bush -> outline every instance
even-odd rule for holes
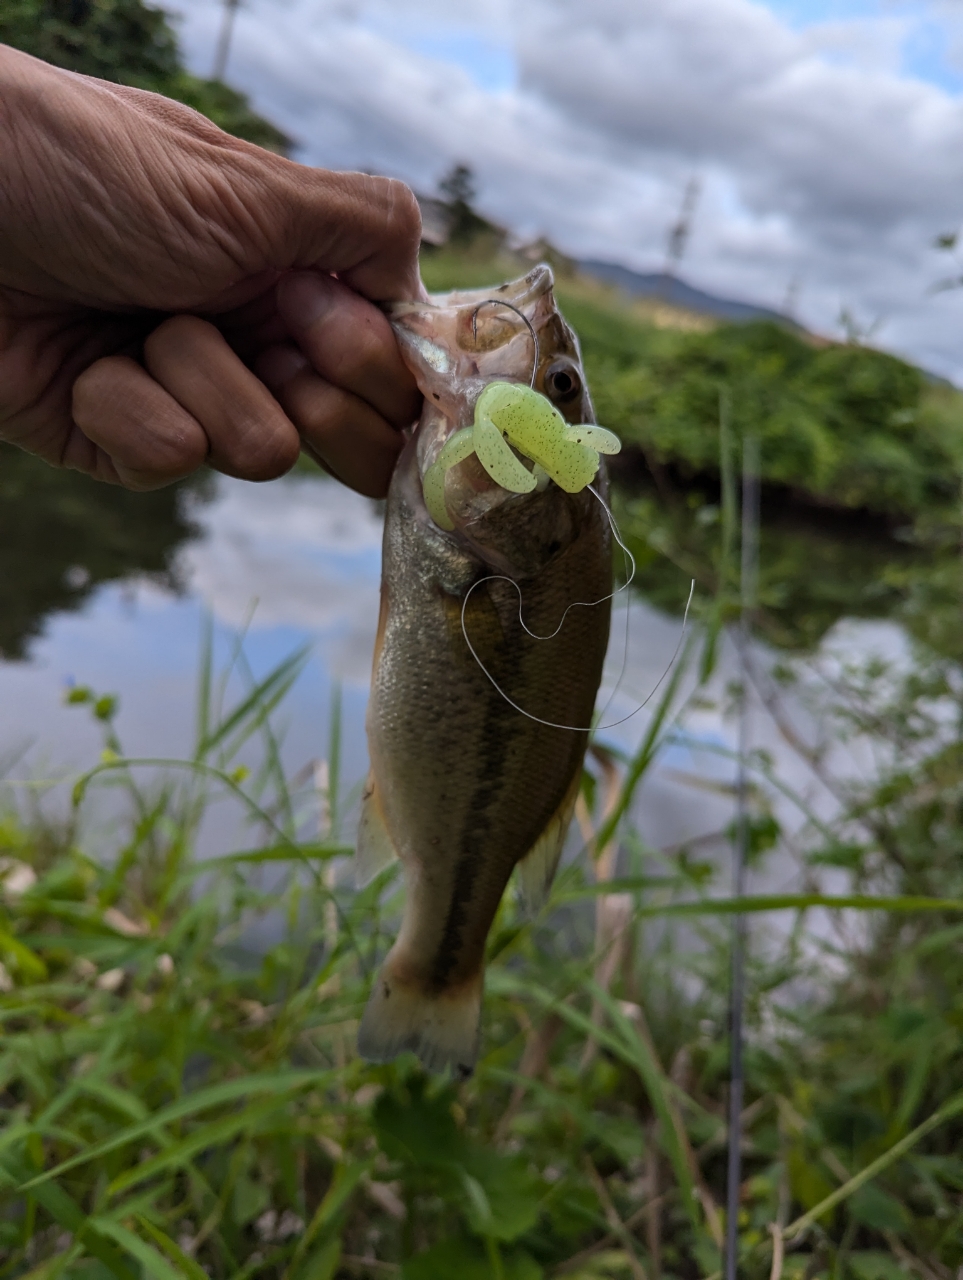
[[[758,438],[763,482],[789,488],[827,505],[907,517],[935,507],[945,509],[957,500],[963,455],[963,415],[958,398],[928,387],[920,370],[884,353],[857,346],[818,347],[772,322],[723,326],[709,333],[664,335],[627,366],[593,343],[586,344],[598,417],[654,463],[673,467],[685,478],[718,473],[720,413],[726,413],[734,436]]]

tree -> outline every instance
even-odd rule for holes
[[[447,196],[449,203],[455,205],[459,204],[470,206],[476,195],[474,176],[472,170],[464,164],[457,164],[439,183],[439,189],[443,195]]]
[[[164,94],[190,105],[228,132],[285,155],[293,144],[279,129],[252,110],[245,96],[225,85],[193,76],[184,69],[177,39],[166,14],[140,0],[4,0],[0,8],[0,41],[61,67],[98,78]]]
[[[447,198],[446,202],[451,215],[450,236],[452,242],[462,244],[470,243],[481,233],[497,230],[493,225],[476,213],[472,205],[476,192],[473,171],[465,164],[456,164],[439,183],[439,191]]]

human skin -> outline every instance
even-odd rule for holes
[[[382,497],[402,443],[400,431],[417,417],[421,399],[377,302],[418,297],[419,210],[411,192],[400,181],[303,167],[225,134],[192,110],[164,97],[66,72],[0,44],[0,436],[47,461],[138,490],[157,488],[207,465],[232,476],[265,481],[288,471],[302,448],[350,487]]]

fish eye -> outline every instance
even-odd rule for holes
[[[567,361],[559,361],[550,366],[544,377],[544,385],[548,396],[555,404],[566,404],[571,402],[581,393],[582,387],[581,379],[576,369]]]

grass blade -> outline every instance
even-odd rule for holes
[[[789,910],[802,910],[818,907],[833,909],[897,912],[963,912],[963,899],[946,899],[931,897],[906,896],[799,894],[775,894],[703,900],[660,905],[642,906],[635,909],[634,914],[636,918],[706,915],[724,915],[741,913]]]
[[[96,1225],[65,1190],[56,1184],[44,1183],[33,1190],[32,1195],[56,1223],[72,1235],[77,1243],[81,1243],[89,1253],[99,1260],[118,1280],[140,1280],[138,1271],[130,1265],[108,1240],[104,1239]],[[27,1173],[11,1155],[6,1155],[0,1163],[0,1170],[13,1182],[24,1186]]]
[[[138,1213],[137,1220],[142,1230],[150,1236],[176,1265],[180,1269],[179,1274],[188,1277],[192,1280],[208,1280],[208,1275],[198,1263],[181,1249],[178,1244],[159,1228],[142,1215]]]
[[[351,1165],[338,1165],[331,1184],[323,1198],[299,1243],[286,1274],[286,1279],[294,1274],[300,1260],[318,1237],[331,1225],[345,1206],[359,1184],[373,1166],[370,1160]],[[331,1241],[326,1241],[320,1252],[326,1259]],[[309,1261],[306,1272],[314,1274]]]
[[[695,1161],[682,1120],[669,1093],[669,1082],[649,1042],[628,1019],[608,992],[593,979],[585,983],[595,1001],[604,1008],[614,1026],[622,1036],[660,1123],[660,1135],[677,1180],[687,1212],[693,1224],[697,1228],[701,1225],[697,1208],[698,1198],[692,1173]]]
[[[336,1273],[341,1259],[341,1242],[339,1238],[334,1237],[323,1244],[310,1256],[297,1272],[295,1280],[332,1280]]]
[[[693,641],[689,639],[670,676],[664,692],[651,718],[640,746],[628,765],[621,793],[611,813],[596,833],[595,847],[603,850],[613,837],[620,821],[630,806],[636,790],[662,744],[660,734],[676,696],[680,683],[687,670]]]
[[[235,1101],[252,1093],[269,1092],[278,1095],[296,1090],[329,1082],[336,1073],[331,1070],[316,1071],[290,1071],[262,1077],[253,1076],[221,1083],[199,1091],[165,1107],[144,1121],[128,1127],[119,1133],[53,1168],[24,1182],[18,1189],[22,1192],[33,1189],[81,1165],[137,1139],[144,1137],[173,1122],[221,1104]]]
[[[254,685],[247,695],[229,715],[214,729],[208,732],[197,748],[197,759],[201,760],[222,743],[252,715],[257,719],[261,718],[283,698],[300,674],[309,655],[309,650],[306,646],[297,650],[281,662],[265,677]]]
[[[688,1160],[683,1150],[672,1109],[669,1105],[665,1076],[638,1035],[624,1038],[594,1023],[586,1014],[564,1002],[553,992],[534,982],[522,980],[503,970],[493,970],[489,976],[489,985],[502,992],[535,999],[545,1008],[555,1013],[584,1035],[594,1038],[640,1075],[654,1110],[661,1123],[662,1139],[677,1178],[687,1216],[696,1230],[701,1228],[700,1212]],[[583,985],[594,994],[609,996],[587,979]],[[631,1028],[626,1019],[617,1011],[625,1024]]]
[[[179,1141],[172,1144],[156,1156],[143,1161],[114,1180],[108,1187],[108,1195],[116,1195],[157,1174],[179,1168],[195,1155],[206,1149],[225,1144],[246,1128],[264,1118],[283,1104],[281,1099],[272,1097],[249,1106],[239,1113],[229,1115],[202,1127]]]
[[[212,685],[213,679],[213,619],[210,612],[205,612],[202,624],[201,647],[197,699],[197,713],[195,758],[200,758],[202,745],[208,739],[210,728]]]
[[[339,681],[332,685],[331,698],[331,716],[328,755],[328,793],[327,797],[328,809],[329,833],[332,838],[338,838],[340,820],[341,756],[343,690]]]
[[[111,1237],[133,1259],[139,1264],[145,1274],[156,1280],[183,1280],[184,1271],[174,1269],[160,1253],[141,1239],[137,1234],[119,1223],[103,1217],[95,1217],[90,1220],[92,1226],[103,1235]]]
[[[929,1133],[951,1118],[963,1113],[963,1093],[958,1093],[917,1127],[811,1209],[784,1228],[783,1236],[787,1240],[797,1237],[817,1220],[897,1161]]]

